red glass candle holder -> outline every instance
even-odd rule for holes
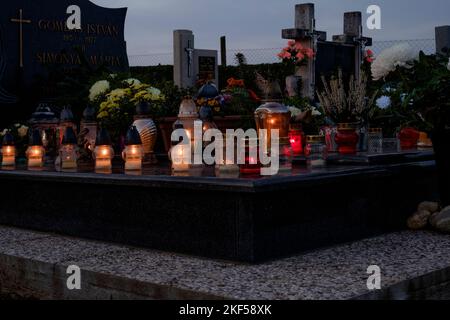
[[[288,135],[290,144],[292,148],[293,154],[295,156],[300,156],[304,154],[304,149],[303,145],[304,137],[303,131],[300,129],[291,129]]]
[[[402,150],[409,150],[416,149],[420,138],[420,132],[417,130],[413,128],[405,128],[400,131],[399,136],[400,141]]]
[[[260,175],[262,166],[259,157],[259,151],[258,142],[255,143],[257,144],[251,144],[248,140],[246,141],[245,142],[245,163],[240,165],[240,173],[244,175]]]
[[[356,128],[354,124],[339,124],[337,129],[336,142],[338,146],[338,152],[342,155],[353,155],[357,153],[357,146],[359,139],[359,137],[357,133]]]

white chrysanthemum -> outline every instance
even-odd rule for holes
[[[141,84],[141,81],[137,79],[131,78],[129,79],[124,80],[124,84],[125,83],[131,86],[137,86]]]
[[[161,95],[161,91],[158,89],[153,87],[149,87],[147,90],[150,94],[155,96],[159,96]]]
[[[312,107],[312,116],[321,116],[322,114],[316,107]]]
[[[8,129],[4,129],[1,133],[0,131],[0,136],[5,136],[8,132],[9,130]]]
[[[103,80],[95,83],[91,88],[89,97],[90,101],[95,101],[98,96],[107,92],[110,88],[110,84],[107,80]]]
[[[410,62],[417,59],[419,54],[418,51],[414,50],[410,45],[406,43],[401,43],[403,44],[396,45],[381,52],[376,59],[372,65],[372,74],[374,80],[379,80],[387,76],[391,72],[395,70],[397,66],[406,67],[408,66],[408,62]]]
[[[376,105],[381,109],[385,109],[391,106],[391,101],[390,97],[386,96],[383,96],[378,99],[377,98]]]
[[[23,125],[19,128],[18,129],[18,134],[21,138],[25,138],[23,137],[27,136],[29,128],[27,126]]]
[[[291,117],[294,118],[295,118],[300,115],[302,114],[302,110],[301,110],[298,108],[291,106],[289,106],[288,109],[291,113]]]

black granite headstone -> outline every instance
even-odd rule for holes
[[[2,8],[0,12],[0,106],[4,108],[0,111],[5,115],[5,108],[8,114],[14,113],[14,109],[22,107],[24,98],[29,96],[29,91],[38,81],[42,83],[53,69],[57,69],[65,73],[69,73],[81,66],[84,59],[92,68],[103,66],[114,72],[125,71],[129,68],[126,45],[124,38],[124,26],[127,8],[113,9],[100,7],[87,0],[16,0],[2,2]],[[66,25],[68,17],[67,8],[72,5],[78,5],[81,10],[81,30],[69,30]]]

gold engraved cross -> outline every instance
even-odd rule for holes
[[[20,68],[22,68],[24,67],[23,58],[23,25],[24,23],[29,24],[31,24],[31,20],[24,20],[23,17],[23,10],[21,9],[19,9],[19,17],[18,19],[12,18],[10,22],[19,23],[19,36],[20,56]]]

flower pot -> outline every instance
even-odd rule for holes
[[[410,150],[417,149],[418,142],[420,137],[420,132],[417,130],[413,128],[404,128],[399,132],[399,137],[401,145],[401,149],[404,150]]]
[[[446,129],[448,130],[443,130],[433,133],[432,138],[435,153],[436,165],[437,163],[438,177],[439,188],[441,203],[442,207],[446,207],[450,205],[450,129]]]
[[[342,123],[338,125],[337,132],[335,140],[338,146],[338,152],[342,155],[353,155],[357,153],[357,150],[359,138],[358,133],[357,135],[356,125],[351,123]]]

